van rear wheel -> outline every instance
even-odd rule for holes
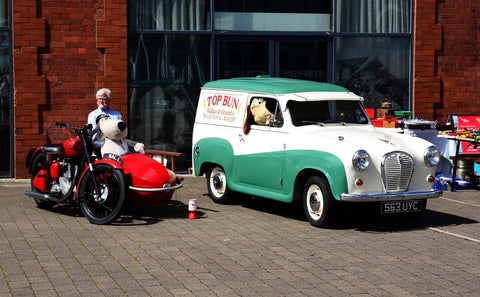
[[[307,218],[311,225],[317,227],[325,227],[331,222],[333,215],[335,203],[336,202],[331,193],[330,188],[326,179],[319,176],[312,176],[306,181],[304,189],[303,198],[304,211]]]
[[[209,195],[212,200],[217,203],[227,203],[230,197],[230,191],[227,185],[227,179],[223,168],[217,166],[209,170],[207,174],[207,186]]]

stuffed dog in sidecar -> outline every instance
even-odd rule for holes
[[[125,122],[121,120],[115,120],[108,117],[100,117],[98,121],[98,126],[101,131],[105,137],[105,142],[101,148],[101,152],[102,156],[106,154],[114,154],[118,156],[125,155],[129,153],[144,153],[144,144],[139,142],[134,141],[126,138],[128,134],[127,126]]]

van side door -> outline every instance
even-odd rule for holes
[[[283,123],[283,115],[279,103],[275,98],[267,97],[252,96],[248,101],[247,112],[243,133],[239,134],[237,155],[234,168],[235,174],[238,178],[239,183],[251,187],[253,192],[257,189],[260,190],[272,190],[281,191],[283,186],[283,168],[285,148],[285,144],[287,133],[282,129]]]

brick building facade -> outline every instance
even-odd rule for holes
[[[112,107],[122,112],[128,121],[128,103],[127,0],[103,0],[93,1],[71,0],[67,1],[59,0],[40,1],[28,0],[12,1],[12,26],[14,105],[14,158],[15,178],[27,178],[28,174],[24,163],[27,152],[32,148],[41,144],[59,142],[69,136],[53,126],[57,120],[80,126],[85,123],[87,114],[96,107],[94,96],[97,88],[109,87],[113,94]],[[437,0],[422,0],[414,2],[414,33],[412,91],[413,109],[414,115],[420,118],[444,120],[449,113],[480,113],[480,106],[477,98],[480,94],[480,5],[479,1]]]
[[[127,2],[123,0],[91,1],[74,0],[70,1],[57,0],[47,1],[13,1],[13,48],[14,70],[14,116],[15,178],[29,177],[25,167],[25,156],[30,149],[42,144],[60,142],[69,136],[54,126],[57,120],[80,126],[85,123],[88,113],[96,108],[95,93],[97,88],[108,87],[113,91],[112,107],[120,111],[127,119]]]
[[[469,113],[476,114],[480,113],[480,103],[477,98],[480,94],[480,2],[476,1],[432,0],[415,1],[414,18],[413,82],[413,112],[418,117],[445,121],[448,114],[463,113]]]

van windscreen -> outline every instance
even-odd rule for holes
[[[289,108],[293,124],[296,126],[300,126],[312,124],[327,124],[331,123],[354,124],[368,124],[368,118],[360,102],[358,101],[341,100],[309,101],[292,101],[294,100],[288,102],[287,107]]]

